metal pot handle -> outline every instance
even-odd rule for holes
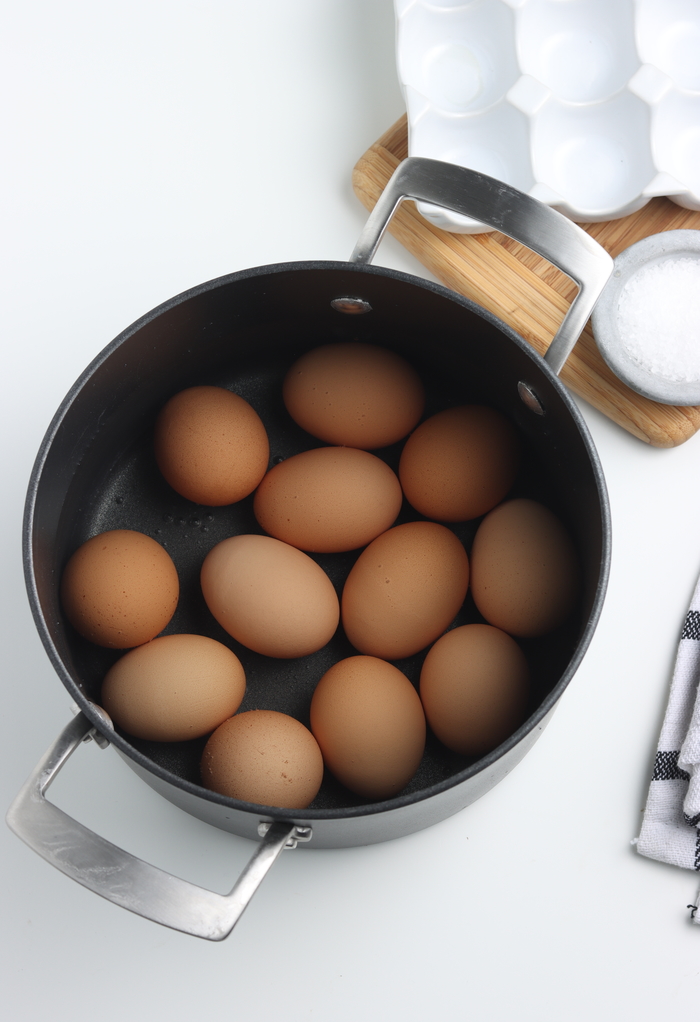
[[[62,732],[35,769],[8,811],[8,826],[37,853],[68,876],[110,901],[146,918],[177,930],[214,941],[222,940],[230,933],[270,868],[285,847],[295,847],[298,840],[309,841],[312,829],[287,822],[260,823],[259,830],[263,839],[229,894],[224,896],[190,883],[148,864],[97,835],[46,800],[45,792],[69,757],[81,743],[98,734],[87,717],[80,713]]]
[[[579,292],[566,314],[544,357],[554,373],[559,373],[585,326],[613,268],[613,259],[595,240],[577,225],[550,207],[502,182],[475,171],[439,161],[411,156],[400,163],[378,200],[350,257],[351,263],[370,264],[388,223],[402,200],[408,198],[433,204],[476,219],[514,239],[545,258],[564,272],[579,286]]]

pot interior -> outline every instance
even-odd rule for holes
[[[102,649],[82,639],[63,618],[57,588],[65,562],[79,545],[98,532],[120,528],[140,530],[162,543],[174,559],[181,581],[180,605],[165,632],[194,632],[210,636],[233,649],[246,668],[247,690],[241,710],[264,708],[290,713],[308,726],[309,703],[317,681],[335,661],[356,653],[340,629],[326,647],[298,660],[277,661],[249,651],[224,632],[206,608],[198,582],[201,563],[214,544],[236,533],[261,532],[252,512],[252,495],[235,505],[213,508],[194,505],[171,490],[155,466],[151,438],[156,415],[170,395],[195,384],[214,384],[235,390],[258,411],[269,433],[272,463],[322,444],[294,424],[281,403],[281,384],[288,367],[306,350],[331,341],[358,340],[397,350],[415,366],[427,387],[426,416],[456,404],[485,403],[500,409],[519,429],[525,451],[522,470],[509,496],[529,496],[546,504],[564,521],[574,540],[583,569],[584,587],[577,611],[564,626],[542,639],[519,640],[531,667],[533,686],[529,721],[502,748],[502,752],[537,723],[567,683],[587,645],[601,601],[608,556],[605,495],[586,432],[570,399],[524,342],[481,309],[435,285],[391,271],[319,263],[264,267],[207,283],[151,312],[109,346],[78,381],[56,416],[39,456],[28,498],[25,540],[28,587],[39,630],[60,677],[82,708],[100,700],[100,686],[107,669],[124,652]],[[119,733],[114,741],[127,755],[176,784],[200,785],[199,762],[205,739],[181,743],[144,742]],[[420,799],[480,768],[471,760],[448,751],[430,734],[419,772],[399,798]],[[330,813],[366,804],[327,774],[308,815]],[[348,554],[311,555],[328,573],[339,593],[359,550]],[[361,296],[373,306],[366,315],[344,315],[331,308],[330,300],[343,295]],[[523,406],[516,390],[521,379],[533,386],[547,411],[542,417]],[[395,663],[417,687],[424,652]],[[483,621],[469,595],[454,625]],[[469,551],[479,520],[451,527]],[[374,452],[396,470],[402,443]],[[404,502],[398,522],[421,518]]]

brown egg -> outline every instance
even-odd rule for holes
[[[255,489],[267,470],[269,459],[269,445],[266,431],[257,413],[243,398],[223,388],[211,386],[199,386],[182,391],[170,399],[159,415],[155,427],[154,444],[157,463],[166,480],[175,491],[193,502],[210,506],[223,506],[240,500]]]
[[[527,637],[541,636],[559,626],[573,610],[579,590],[579,570],[575,551],[572,542],[558,518],[548,509],[535,501],[521,498],[504,503],[488,514],[477,530],[471,553],[472,581],[472,594],[477,607],[488,622],[516,636]]]
[[[254,710],[236,715],[220,725],[207,742],[201,761],[202,783],[209,789],[235,799],[280,808],[306,808],[316,796],[323,778],[323,760],[318,744],[310,731],[294,718],[276,711]]]
[[[424,388],[415,370],[400,356],[386,349],[362,343],[337,343],[316,348],[301,357],[288,371],[283,387],[284,402],[292,418],[309,433],[329,443],[368,450],[392,444],[407,435],[420,419],[424,405]]]
[[[392,665],[372,656],[355,656],[336,663],[322,677],[314,693],[311,704],[311,728],[320,746],[326,765],[341,783],[357,794],[374,799],[389,798],[403,789],[415,773],[423,755],[426,730],[424,714],[418,694],[405,675]]]
[[[489,407],[472,405],[451,408],[427,419],[409,436],[402,453],[399,468],[399,475],[405,496],[411,505],[426,517],[447,522],[465,521],[485,514],[503,499],[513,484],[518,468],[519,442],[516,431],[503,414]]]
[[[402,501],[401,487],[395,473],[380,459],[364,451],[346,447],[326,447],[304,452],[282,462],[269,471],[256,491],[254,509],[259,524],[273,536],[302,549],[317,552],[336,552],[352,550],[365,545],[392,525],[398,515]]]
[[[392,660],[410,656],[434,641],[450,625],[464,601],[469,581],[469,562],[463,546],[454,534],[444,526],[429,522],[412,522],[395,527],[382,534],[366,548],[355,563],[346,581],[342,596],[342,623],[349,640],[360,652]]]
[[[159,543],[142,533],[130,530],[115,530],[102,533],[87,541],[72,555],[63,573],[61,585],[61,600],[66,616],[80,634],[98,645],[120,649],[137,646],[152,639],[165,628],[175,612],[179,595],[179,582],[177,572],[171,558]]]
[[[515,640],[499,629],[489,625],[471,624],[448,631],[432,646],[424,662],[420,679],[420,695],[428,722],[438,739],[451,750],[469,756],[483,755],[495,748],[515,731],[524,719],[529,691],[529,672],[525,657]]]
[[[175,634],[155,639],[127,653],[108,672],[102,686],[102,704],[115,723],[135,737],[155,741],[183,741],[200,737],[212,731],[238,709],[245,692],[245,674],[239,659],[224,645],[210,638],[192,634]]]
[[[268,536],[241,535],[224,540],[210,551],[201,568],[201,584],[205,600],[212,614],[227,632],[244,645],[259,653],[276,658],[295,658],[314,652],[326,644],[335,632],[339,619],[339,603],[334,587],[325,572],[309,557],[294,547]]]

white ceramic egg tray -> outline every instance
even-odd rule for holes
[[[408,110],[409,155],[433,158],[476,169],[532,195],[578,222],[607,221],[637,211],[653,196],[666,195],[683,207],[700,211],[700,0],[394,0],[397,23],[397,67]],[[420,212],[439,228],[461,233],[478,233],[488,229],[476,221],[420,203]]]

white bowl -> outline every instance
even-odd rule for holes
[[[626,249],[615,260],[613,273],[592,315],[593,332],[601,354],[614,373],[636,392],[663,404],[700,406],[700,230],[675,230],[649,236]],[[681,337],[677,328],[680,323],[684,328]]]

